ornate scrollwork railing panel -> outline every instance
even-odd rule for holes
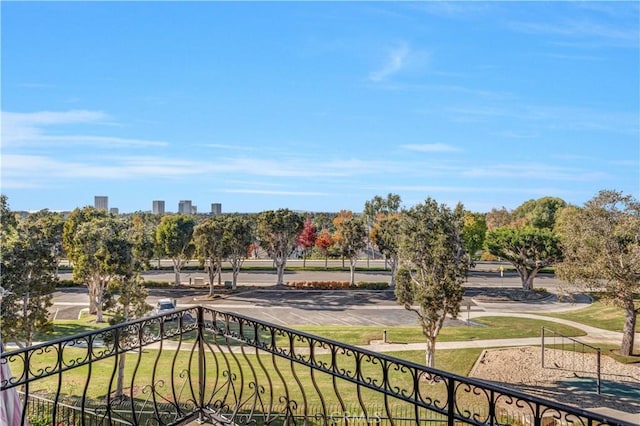
[[[355,425],[454,424],[487,425],[549,423],[596,426],[602,424],[623,425],[627,423],[552,402],[484,382],[425,367],[421,365],[236,314],[199,307],[191,307],[160,316],[152,317],[1,354],[0,362],[11,368],[14,376],[1,378],[0,389],[18,388],[24,392],[25,418],[34,414],[35,394],[49,398],[48,418],[52,423],[63,422],[71,415],[92,424],[166,425],[198,418],[242,425]]]

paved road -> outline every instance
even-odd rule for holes
[[[324,292],[319,293],[283,292],[262,292],[257,289],[273,287],[276,281],[275,271],[246,271],[239,274],[238,285],[243,291],[225,299],[211,301],[205,297],[207,288],[199,290],[165,289],[152,289],[147,303],[154,305],[159,298],[176,299],[179,306],[195,304],[207,304],[223,310],[232,310],[278,324],[325,324],[329,323],[346,324],[395,325],[415,324],[415,316],[396,304],[392,292]],[[463,305],[471,304],[471,310],[476,309],[470,298],[480,289],[506,287],[521,288],[520,277],[514,272],[504,272],[501,277],[498,263],[484,262],[478,264],[471,272],[465,285],[467,296]],[[88,306],[86,288],[72,288],[55,291],[52,312],[60,319],[77,318],[79,311]],[[349,281],[349,271],[287,271],[285,279],[289,281],[329,280]],[[381,270],[356,272],[355,281],[390,282],[390,272],[383,270],[381,261],[370,261],[371,266]],[[536,278],[535,286],[544,288],[553,293],[557,293],[563,284],[551,274],[541,274]],[[173,282],[173,274],[169,271],[150,271],[143,274],[144,279]],[[195,283],[196,277],[208,281],[205,272],[183,272],[182,279],[183,284]],[[249,261],[249,266],[270,265],[270,261]],[[307,265],[322,266],[325,261],[308,261]],[[222,280],[231,280],[231,274],[225,271]],[[331,261],[330,266],[339,266],[341,261]],[[70,274],[62,274],[60,278],[71,279]],[[292,261],[291,265],[302,266],[300,261]],[[366,266],[366,261],[362,259],[361,264]]]

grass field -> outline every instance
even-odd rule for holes
[[[598,294],[591,294],[594,299],[594,303],[582,309],[565,312],[552,313],[542,314],[542,315],[569,320],[595,327],[611,331],[622,332],[625,316],[623,309],[606,302],[600,298]],[[640,306],[640,296],[636,300],[636,307]],[[639,332],[640,322],[636,323],[636,332]]]
[[[473,320],[480,326],[466,326],[444,327],[437,338],[441,342],[535,337],[540,336],[542,327],[550,328],[559,333],[572,337],[585,335],[584,331],[568,326],[547,321],[534,320],[525,318],[483,317]],[[366,345],[372,340],[382,340],[383,330],[387,330],[387,342],[392,343],[418,343],[426,341],[419,326],[399,327],[359,326],[316,326],[300,325],[291,328],[353,345]]]

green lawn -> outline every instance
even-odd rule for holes
[[[481,326],[466,326],[444,327],[438,337],[438,341],[444,342],[449,341],[460,341],[535,337],[540,336],[542,326],[568,336],[581,336],[586,334],[582,330],[549,321],[543,321],[524,318],[508,317],[481,317],[473,320]],[[291,328],[353,345],[366,345],[372,340],[382,340],[383,330],[387,330],[387,342],[392,343],[407,343],[424,342],[425,338],[419,326],[394,327],[368,326],[319,326],[299,325]]]
[[[564,319],[611,331],[619,332],[623,332],[623,327],[625,315],[623,309],[612,305],[600,300],[597,294],[594,294],[594,303],[585,308],[577,310],[565,312],[541,314],[547,316]],[[636,332],[640,331],[640,322],[636,326]],[[640,297],[636,301],[636,306],[640,305]]]
[[[328,404],[337,404],[338,398],[342,398],[347,405],[358,403],[357,387],[347,380],[339,379],[335,383],[329,375],[319,372],[311,376],[309,368],[264,354],[257,355],[252,348],[247,348],[245,354],[233,354],[207,351],[206,357],[208,390],[219,389],[228,389],[225,383],[232,379],[238,398],[243,400],[256,389],[251,383],[262,384],[269,393],[281,396],[285,391],[300,400],[302,392],[311,396],[324,395]],[[190,397],[188,388],[184,388],[187,370],[191,364],[193,379],[197,381],[196,371],[197,357],[192,357],[191,351],[180,351],[175,358],[172,350],[161,353],[151,349],[140,352],[135,351],[127,354],[125,378],[125,393],[142,400],[148,398],[149,384],[156,383],[158,392],[162,398],[185,400]],[[44,394],[53,394],[60,390],[63,398],[80,396],[85,392],[89,399],[101,399],[105,397],[109,388],[114,389],[116,380],[112,375],[115,364],[114,358],[92,362],[90,370],[87,366],[72,368],[61,373],[31,383],[29,391]],[[483,349],[439,350],[436,355],[436,368],[462,375],[467,375]],[[336,354],[336,365],[343,375],[352,376],[357,369],[363,377],[368,377],[378,383],[382,383],[384,371],[380,362],[364,357],[358,369],[352,355]],[[389,377],[393,387],[399,389],[411,389],[414,380],[411,370],[398,368],[392,363],[387,367],[394,375]],[[30,359],[31,371],[41,371],[58,363],[58,354],[54,351],[34,353]],[[86,358],[86,350],[78,348],[66,348],[62,361],[64,365],[72,365]],[[408,351],[393,354],[398,358],[424,364],[424,351]],[[447,393],[443,383],[429,385],[420,383],[420,387],[428,385],[432,395],[444,398]],[[382,403],[382,394],[362,388],[364,401]],[[318,354],[315,358],[316,362],[331,365],[332,356],[328,354]],[[20,376],[20,362],[11,362],[13,375]],[[173,396],[171,388],[184,393]]]
[[[95,317],[85,317],[79,320],[57,320],[53,321],[53,329],[51,332],[41,333],[37,333],[33,341],[46,341],[58,339],[58,338],[70,336],[95,330],[109,326],[108,322],[100,323],[102,324],[95,323]]]
[[[543,321],[523,318],[483,317],[474,320],[475,326],[444,327],[438,337],[438,342],[494,339],[535,337],[540,336],[541,328],[545,327],[567,336],[581,336],[585,334],[582,330],[548,321]],[[426,341],[419,326],[396,326],[392,327],[372,326],[353,326],[325,325],[319,326],[301,325],[290,328],[352,345],[364,345],[369,344],[371,340],[383,340],[383,330],[387,330],[387,343],[420,343]],[[79,320],[60,320],[54,321],[54,332],[43,335],[38,335],[36,340],[52,340],[62,337],[94,330],[108,325],[108,323],[96,324],[89,319],[85,318]],[[284,342],[285,337],[278,337],[279,345]],[[192,340],[194,336],[183,336],[183,339]],[[305,345],[298,341],[295,345]]]

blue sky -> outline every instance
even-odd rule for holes
[[[407,208],[429,197],[452,206],[461,201],[469,211],[487,212],[494,207],[514,208],[529,199],[552,195],[580,205],[604,189],[616,189],[640,199],[640,8],[637,2],[471,2],[238,2],[43,2],[1,2],[2,189],[13,210],[67,210],[92,204],[94,195],[109,195],[109,205],[125,212],[151,209],[152,199],[166,200],[167,211],[177,211],[178,200],[189,199],[204,213],[217,201],[225,212],[253,212],[281,208],[314,211],[362,210],[365,202],[376,195],[399,194]]]

